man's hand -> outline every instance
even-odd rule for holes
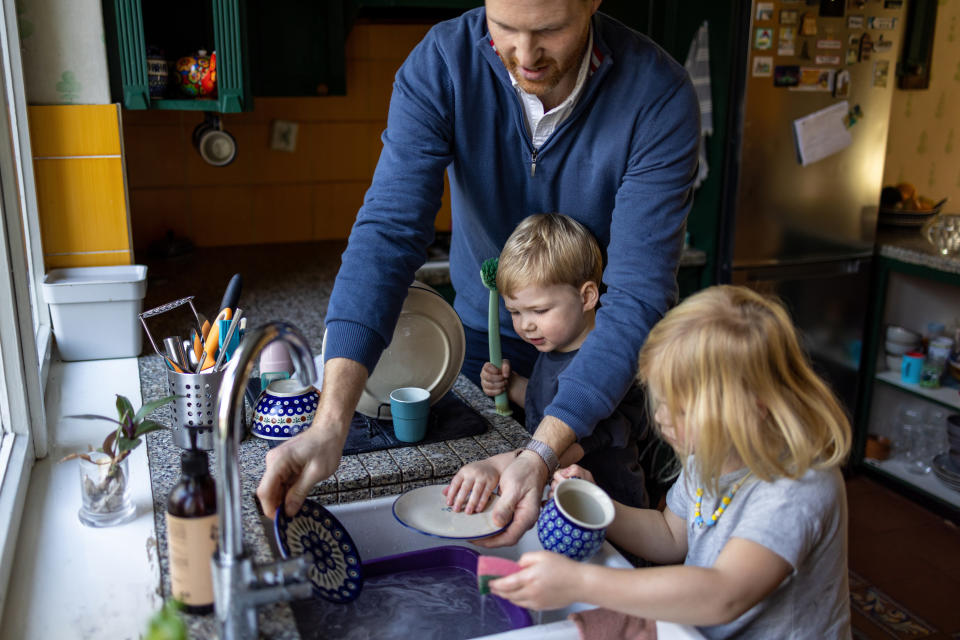
[[[283,503],[287,516],[295,515],[314,486],[334,473],[338,465],[354,411],[367,378],[367,369],[357,362],[343,358],[333,358],[325,364],[323,389],[320,394],[320,405],[311,425],[306,431],[268,452],[266,459],[266,469],[256,492],[266,516],[273,518],[278,507]]]
[[[526,451],[520,454],[501,475],[500,482],[501,495],[495,506],[492,517],[495,524],[499,526],[509,525],[505,531],[495,536],[474,541],[478,546],[491,547],[512,546],[535,524],[539,514],[543,490],[547,480],[547,468],[541,459],[534,452]]]
[[[295,515],[315,485],[333,474],[338,467],[344,440],[336,430],[316,425],[268,452],[266,456],[266,470],[257,489],[256,493],[267,516],[273,519],[280,504],[285,505],[285,511],[289,518]]]

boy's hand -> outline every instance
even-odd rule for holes
[[[466,465],[460,469],[443,492],[447,499],[447,506],[451,506],[454,512],[459,512],[462,508],[466,514],[483,511],[491,495],[498,485],[499,479],[499,474],[495,466],[486,461],[480,460]]]
[[[502,367],[499,369],[490,362],[486,362],[480,372],[481,386],[484,393],[490,397],[494,397],[508,390],[509,381],[511,370],[509,360],[504,359],[502,362]]]
[[[585,598],[581,584],[584,565],[556,553],[544,551],[523,553],[518,563],[523,569],[517,573],[489,582],[491,593],[511,601],[513,604],[535,610],[549,610],[562,608]]]
[[[554,474],[551,484],[551,495],[559,482],[565,479],[576,477],[595,484],[595,481],[590,471],[576,464],[574,464],[558,469]]]

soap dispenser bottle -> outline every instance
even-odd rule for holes
[[[183,604],[184,611],[195,614],[212,613],[214,600],[211,561],[217,542],[217,516],[215,483],[209,472],[208,457],[204,450],[187,450],[181,454],[181,476],[168,495],[166,519],[172,596]]]

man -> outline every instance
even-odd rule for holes
[[[362,387],[391,336],[409,284],[425,259],[443,189],[444,169],[449,175],[453,216],[450,262],[457,309],[468,334],[468,363],[485,361],[486,310],[488,295],[480,279],[480,263],[497,254],[518,222],[532,213],[559,211],[589,227],[606,251],[605,287],[594,330],[560,380],[558,392],[529,445],[502,474],[495,522],[511,525],[502,533],[482,542],[487,546],[512,545],[536,520],[542,491],[563,451],[616,408],[633,379],[637,355],[648,331],[676,299],[676,272],[696,168],[699,133],[699,108],[686,72],[653,43],[597,11],[601,0],[487,0],[485,6],[433,27],[397,72],[380,161],[353,229],[328,307],[324,381],[320,406],[310,430],[268,453],[266,470],[257,492],[268,514],[282,504],[293,514],[316,483],[334,473]],[[512,326],[505,314],[500,327]]]

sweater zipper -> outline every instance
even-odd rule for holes
[[[534,177],[536,169],[536,165],[538,154],[538,150],[534,149],[531,154],[531,177]]]

